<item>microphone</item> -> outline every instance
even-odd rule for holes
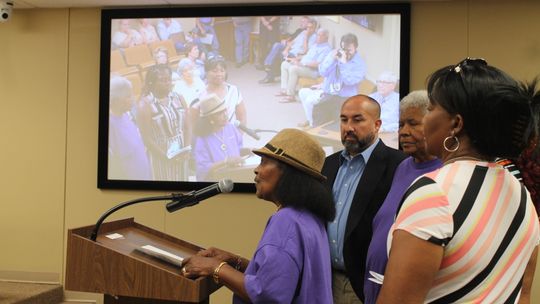
[[[237,120],[235,120],[234,123],[235,126],[239,128],[245,133],[253,138],[257,140],[260,140],[260,136],[257,134],[255,130],[250,129]]]
[[[172,202],[168,203],[166,206],[167,212],[173,212],[183,208],[192,206],[197,204],[201,201],[221,193],[228,193],[233,190],[234,184],[230,179],[220,180],[219,182],[202,189],[188,193],[179,197]]]
[[[228,180],[221,180],[220,182],[197,191],[192,191],[186,194],[174,194],[163,196],[148,197],[140,198],[124,202],[115,206],[103,213],[96,223],[90,235],[90,239],[95,242],[101,225],[108,216],[122,208],[135,204],[138,204],[144,202],[164,200],[173,200],[173,202],[168,203],[166,207],[169,212],[172,212],[185,207],[192,206],[207,198],[211,197],[220,193],[227,193],[232,191],[234,184],[232,181],[227,179]]]

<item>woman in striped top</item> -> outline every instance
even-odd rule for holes
[[[382,290],[377,303],[518,303],[528,303],[540,238],[540,229],[537,215],[528,192],[512,174],[494,161],[496,157],[517,157],[532,137],[538,136],[538,114],[533,109],[538,109],[540,95],[536,90],[536,81],[529,85],[520,85],[505,73],[487,64],[484,60],[467,58],[455,66],[444,67],[432,74],[428,82],[430,105],[423,124],[428,153],[439,157],[444,163],[443,168],[419,177],[405,193],[395,222],[388,235],[389,261],[385,272]]]

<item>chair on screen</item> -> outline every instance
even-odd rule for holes
[[[359,94],[363,94],[368,95],[374,92],[376,88],[376,85],[371,81],[365,78],[364,79],[364,80],[359,83],[358,90]]]
[[[177,64],[184,56],[178,54],[175,47],[174,43],[172,40],[168,39],[169,40],[164,40],[151,43],[149,46],[150,50],[153,55],[156,49],[161,47],[166,49],[168,54],[168,59],[171,66],[175,67]]]
[[[155,60],[154,60],[151,52],[147,45],[138,45],[124,49],[124,56],[127,66],[134,66],[138,67],[141,71],[146,69],[155,64]]]
[[[311,86],[319,84],[323,82],[324,78],[322,77],[315,78],[303,77],[299,77],[298,79],[297,86],[300,88],[311,87]]]
[[[123,76],[130,81],[132,85],[133,95],[138,99],[140,96],[142,90],[142,86],[143,84],[142,79],[140,73],[132,73],[134,74],[130,74]]]
[[[112,52],[111,50],[110,63],[110,71],[119,75],[123,76],[128,74],[137,73],[139,70],[135,67],[130,67],[126,64],[123,56],[120,50],[113,50]]]

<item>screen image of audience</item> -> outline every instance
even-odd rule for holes
[[[120,19],[113,27],[111,48],[123,51],[140,44],[147,45],[152,55],[150,62],[135,66],[142,83],[137,91],[132,73],[127,79],[132,82],[135,104],[129,113],[142,138],[152,172],[150,179],[168,181],[207,181],[213,175],[201,166],[195,151],[196,139],[200,141],[202,136],[196,129],[212,115],[201,113],[201,100],[214,96],[223,101],[228,124],[226,129],[235,128],[241,137],[250,136],[248,143],[253,146],[253,139],[258,140],[246,129],[248,113],[243,90],[255,91],[261,87],[276,88],[271,98],[264,96],[259,100],[251,100],[254,94],[250,93],[250,112],[254,103],[277,99],[275,107],[278,112],[281,103],[298,103],[305,114],[306,122],[300,117],[292,124],[305,129],[318,126],[337,119],[340,106],[348,97],[359,94],[359,84],[366,78],[367,64],[358,51],[362,46],[355,34],[347,33],[334,36],[332,41],[339,40],[336,47],[330,41],[333,29],[320,26],[319,17],[307,16],[269,16],[265,17],[231,17],[219,22],[228,22],[235,38],[234,44],[218,43],[225,37],[220,37],[215,27],[215,18],[188,18]],[[394,117],[385,111],[386,93],[390,89],[389,97],[400,97],[396,92],[397,78],[393,72],[385,72],[378,76],[377,89],[372,95],[380,103],[383,110],[382,116]],[[261,81],[243,77],[238,81],[238,71],[244,69],[256,70],[262,67],[267,76]],[[397,128],[385,127],[395,123],[386,117],[380,132],[395,132]],[[251,40],[258,26],[259,44],[251,45]],[[228,65],[232,66],[236,76],[228,82]],[[220,55],[231,51],[219,49],[231,46],[233,50],[231,58]],[[172,50],[165,44],[153,45],[161,41],[172,41],[174,46]],[[264,131],[277,132],[282,126],[273,125]],[[253,121],[265,113],[254,113]],[[125,179],[138,179],[126,173]],[[166,78],[164,70],[170,71],[170,76]],[[245,182],[250,182],[252,177],[246,176]],[[303,87],[306,81],[314,85]],[[238,147],[244,148],[241,140]],[[259,52],[257,56],[248,52]],[[224,159],[215,158],[218,163]]]

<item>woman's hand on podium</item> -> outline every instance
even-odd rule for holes
[[[210,247],[210,248],[202,250],[197,253],[198,256],[209,257],[213,257],[221,261],[225,261],[230,264],[233,264],[237,256],[231,253],[221,249],[213,247]]]
[[[195,278],[203,276],[212,276],[215,269],[219,266],[220,262],[217,258],[206,257],[195,255],[184,259],[182,270],[182,274],[186,277],[191,278]]]
[[[214,257],[220,261],[224,261],[231,266],[238,270],[243,272],[247,266],[247,264],[250,262],[245,259],[237,255],[221,249],[213,247],[209,248],[198,252],[197,255],[207,257]]]

